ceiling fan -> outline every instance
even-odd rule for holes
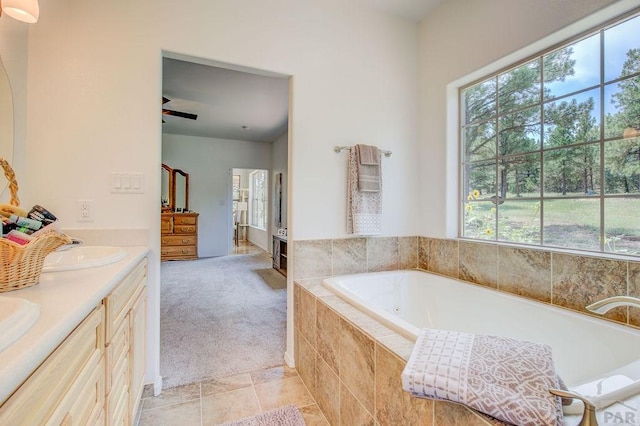
[[[162,110],[162,114],[174,116],[188,119],[195,120],[197,119],[197,115],[195,114],[178,111],[171,110],[163,108]],[[162,105],[166,104],[167,103],[171,100],[163,96],[162,99]],[[162,123],[165,123],[164,119]]]

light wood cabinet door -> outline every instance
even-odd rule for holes
[[[95,371],[100,369],[100,363],[103,358],[104,342],[104,309],[101,305],[89,314],[76,328],[15,392],[0,408],[0,425],[44,425],[50,421],[59,423],[78,424],[77,419],[87,417],[98,417],[104,403],[104,363],[102,363],[102,374]],[[70,395],[77,395],[86,387],[95,390],[77,405],[69,405]],[[102,377],[93,376],[94,372]],[[103,400],[98,401],[100,394]]]
[[[133,419],[136,415],[144,387],[146,356],[146,329],[147,307],[147,292],[145,287],[130,311],[129,318],[130,336],[129,359],[131,360],[130,367],[130,412]]]

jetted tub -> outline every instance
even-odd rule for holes
[[[342,298],[404,336],[415,341],[421,327],[509,337],[548,344],[552,347],[554,360],[557,372],[569,386],[587,381],[640,359],[640,331],[614,323],[498,291],[421,271],[403,270],[331,277],[324,280],[323,284]]]

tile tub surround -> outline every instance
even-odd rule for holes
[[[403,269],[414,269],[418,267],[418,237],[353,237],[355,238],[314,240],[298,240],[292,242],[293,274],[294,279],[300,279],[317,278],[340,275]]]
[[[496,425],[500,423],[461,405],[412,397],[402,390],[401,373],[413,349],[413,342],[396,333],[342,300],[321,285],[321,279],[297,281],[294,287],[294,300],[296,364],[299,375],[331,425],[440,425],[463,424],[470,426]],[[315,330],[310,330],[308,325],[315,322]]]
[[[520,247],[458,239],[441,239],[425,237],[352,237],[354,238],[293,241],[293,280],[330,277],[337,275],[403,269],[421,269],[561,307],[588,314],[584,307],[600,299],[616,295],[626,295],[640,297],[640,260],[616,259],[589,254],[574,254],[539,248]],[[640,328],[640,309],[617,308],[600,317]]]

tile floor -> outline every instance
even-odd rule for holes
[[[214,425],[255,415],[287,404],[297,404],[308,426],[328,426],[329,424],[314,401],[295,369],[284,366],[236,375],[221,379],[206,381],[163,390],[160,396],[154,397],[145,390],[138,416],[138,426],[184,425]]]

